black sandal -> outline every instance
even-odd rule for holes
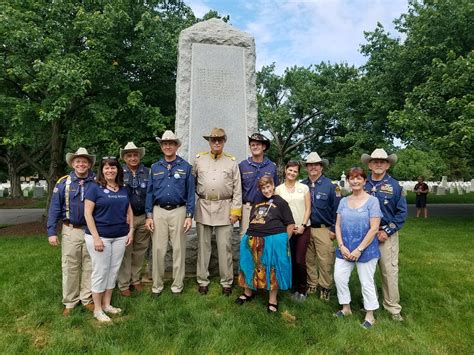
[[[255,296],[255,294],[253,294],[249,296],[244,293],[242,295],[238,297],[235,301],[235,303],[239,305],[243,305],[243,304],[252,300]]]
[[[276,304],[268,303],[267,306],[267,312],[270,313],[277,313],[278,311],[278,304]],[[274,310],[272,309],[273,307],[274,309]]]

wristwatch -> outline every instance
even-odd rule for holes
[[[359,247],[357,249],[361,254],[363,251],[363,249]]]

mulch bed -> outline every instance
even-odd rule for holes
[[[0,201],[0,208],[23,208],[32,206],[36,204],[37,200],[30,198],[20,198],[16,199],[10,198],[1,198]]]
[[[46,224],[43,222],[32,222],[30,223],[26,223],[14,225],[10,225],[0,228],[0,236],[23,236],[42,235],[47,236],[46,229]]]

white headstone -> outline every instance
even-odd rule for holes
[[[474,179],[471,179],[470,186],[470,192],[474,192]]]
[[[438,186],[437,191],[436,195],[437,194],[438,195],[445,195],[446,191],[446,188],[443,186]]]
[[[442,186],[445,188],[449,187],[448,186],[447,176],[442,176],[441,185]]]
[[[257,131],[256,75],[255,70],[255,47],[254,38],[248,34],[240,31],[218,19],[211,19],[189,27],[181,32],[179,40],[179,52],[176,91],[176,107],[177,111],[175,128],[177,136],[181,139],[182,145],[178,154],[187,160],[191,162],[197,153],[209,150],[209,144],[202,136],[208,135],[213,127],[223,128],[227,134],[227,140],[224,150],[229,153],[236,156],[238,161],[245,159],[248,154],[248,136]]]

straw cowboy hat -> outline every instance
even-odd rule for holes
[[[259,142],[265,145],[265,151],[267,151],[269,149],[270,145],[270,140],[263,135],[259,133],[253,133],[252,135],[248,137],[249,144],[253,141]]]
[[[227,138],[226,134],[224,130],[225,129],[220,128],[213,128],[208,136],[203,136],[203,138],[209,141],[210,138],[223,138],[226,142]]]
[[[378,148],[373,151],[371,155],[365,154],[365,153],[361,155],[361,161],[363,164],[367,164],[372,160],[377,159],[381,160],[385,160],[389,162],[392,167],[396,162],[397,162],[398,158],[396,154],[394,154],[388,155],[384,149]]]
[[[87,158],[90,162],[91,163],[91,167],[95,164],[96,158],[96,156],[88,153],[87,149],[81,147],[74,153],[67,153],[66,156],[66,161],[68,165],[73,169],[72,162],[76,157],[83,157]]]
[[[136,145],[132,142],[128,142],[126,146],[122,149],[121,147],[120,152],[120,158],[123,159],[123,156],[128,153],[131,152],[138,152],[140,156],[140,160],[145,154],[145,148],[143,147],[136,147]]]
[[[176,143],[179,148],[181,146],[181,142],[171,130],[166,130],[163,134],[161,138],[157,137],[156,138],[156,139],[160,144],[165,141],[172,141]]]
[[[326,159],[321,159],[317,152],[312,152],[306,157],[306,161],[302,162],[305,164],[316,163],[321,163],[324,167],[328,167],[329,163],[330,162]]]

